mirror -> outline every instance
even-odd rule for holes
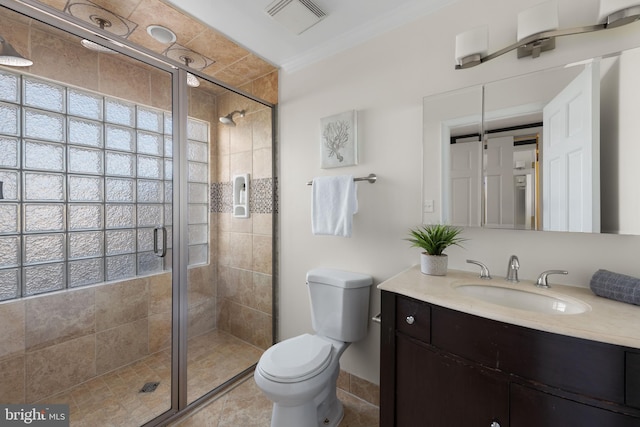
[[[465,135],[480,135],[481,131],[482,87],[478,86],[433,96],[425,99],[423,106],[424,117],[429,119],[423,121],[423,133],[425,140],[423,167],[425,184],[433,182],[433,176],[428,176],[427,171],[439,170],[439,160],[427,146],[428,143],[437,145],[441,143],[443,147],[441,165],[451,165],[449,145],[452,139],[457,137],[459,141],[466,141]],[[471,201],[462,208],[453,200],[449,203],[442,203],[442,217],[448,219],[450,223],[480,226],[480,178],[479,174],[469,172],[465,174],[465,171],[479,171],[481,166],[479,153],[469,152],[469,158],[464,159],[460,156],[456,156],[454,161],[462,164],[454,163],[450,173],[443,174],[442,185],[442,193],[447,195],[454,194],[460,195],[464,201]],[[434,205],[433,196],[429,201],[428,196],[425,192],[424,203],[426,212],[433,213]],[[426,189],[429,185],[423,185]]]
[[[613,55],[520,76],[430,97],[424,99],[424,141],[425,145],[424,186],[424,222],[441,221],[463,226],[554,231],[596,232],[640,235],[640,193],[634,187],[637,181],[635,159],[640,159],[640,143],[635,142],[640,132],[640,121],[635,117],[640,110],[640,48]],[[441,207],[439,219],[436,212],[428,212],[435,194],[426,180],[433,180],[433,155],[434,139],[441,144]]]

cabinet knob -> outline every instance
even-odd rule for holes
[[[411,325],[415,322],[415,318],[411,315],[406,317],[406,322],[410,325]]]
[[[500,426],[499,422],[495,421],[493,421],[490,425],[490,427],[500,427]]]

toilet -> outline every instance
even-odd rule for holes
[[[256,384],[273,403],[271,427],[336,427],[344,416],[343,407],[336,395],[336,384],[339,372],[339,359],[350,343],[363,339],[367,334],[370,287],[374,279],[368,275],[331,269],[321,268],[310,270],[306,276],[312,312],[312,326],[316,334],[304,334],[279,342],[264,352],[257,365],[254,374]]]

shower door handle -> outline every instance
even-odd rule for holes
[[[166,228],[162,226],[163,227],[155,227],[153,231],[153,249],[154,253],[157,257],[161,257],[161,258],[166,256],[167,246],[167,233]],[[158,246],[158,231],[162,231],[162,246],[160,249]]]

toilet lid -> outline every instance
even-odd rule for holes
[[[262,356],[258,365],[262,374],[274,381],[281,382],[297,382],[314,376],[326,368],[331,359],[332,344],[308,333],[299,336],[283,341],[269,348]]]

